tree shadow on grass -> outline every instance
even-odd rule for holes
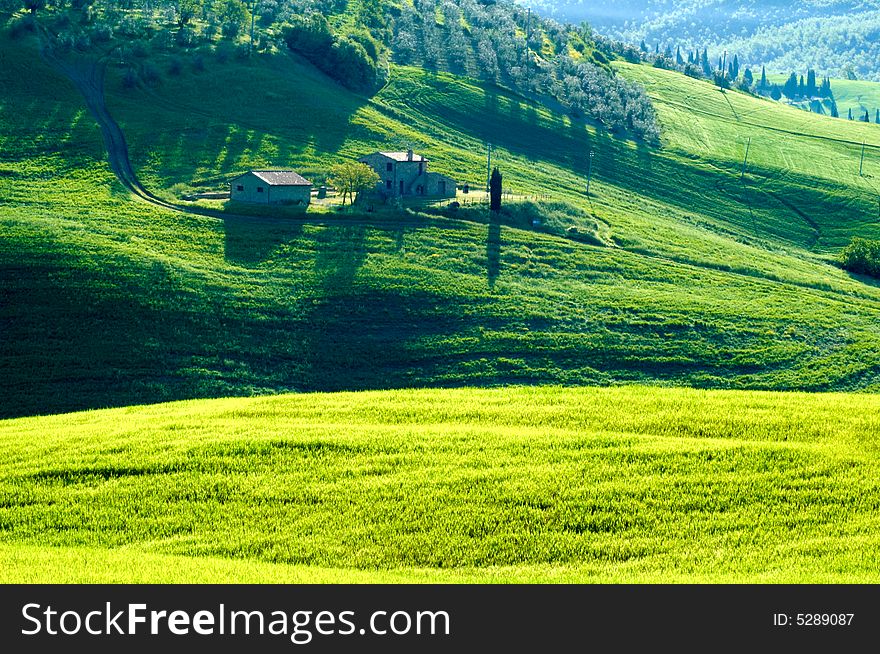
[[[223,219],[224,227],[224,249],[225,257],[228,262],[254,269],[269,259],[281,246],[294,240],[302,234],[303,222],[295,218],[228,216]]]
[[[486,247],[487,269],[487,277],[490,290],[494,289],[496,281],[500,273],[501,239],[501,227],[497,213],[491,212],[487,232]]]

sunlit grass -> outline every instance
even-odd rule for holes
[[[48,580],[63,561],[63,580],[123,578],[128,561],[145,554],[146,571],[159,567],[165,556],[177,556],[174,572],[158,573],[162,580],[280,580],[314,575],[318,580],[365,579],[430,581],[499,580],[767,580],[780,581],[877,580],[879,400],[874,396],[718,392],[632,387],[615,389],[529,389],[405,391],[200,401],[0,422],[3,538],[15,562],[6,577]],[[107,558],[111,569],[107,573],[90,572],[90,562]],[[45,559],[47,569],[38,575],[34,562]]]

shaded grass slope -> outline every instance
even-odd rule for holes
[[[290,166],[317,176],[336,160],[377,149],[414,147],[430,156],[433,168],[478,186],[484,171],[483,142],[491,140],[508,185],[516,194],[549,195],[548,216],[562,206],[572,228],[602,229],[604,247],[508,224],[418,213],[316,214],[299,221],[274,216],[211,218],[151,206],[130,196],[106,166],[101,137],[76,89],[41,61],[34,42],[4,39],[0,120],[0,327],[0,416],[15,416],[188,398],[293,391],[553,383],[572,385],[644,382],[712,387],[829,390],[877,389],[880,379],[879,290],[827,264],[828,248],[844,243],[849,233],[874,234],[861,181],[813,161],[851,149],[855,131],[840,142],[818,121],[793,132],[783,108],[738,94],[721,95],[704,83],[646,68],[623,67],[623,74],[642,79],[656,96],[666,130],[663,150],[617,138],[505,91],[464,78],[395,66],[390,83],[370,99],[346,92],[292,56],[256,57],[251,61],[209,62],[204,71],[188,66],[156,88],[125,89],[115,68],[107,74],[107,105],[126,135],[134,166],[147,189],[173,198],[172,187],[214,188],[234,172],[253,166]],[[756,145],[754,164],[740,186],[736,143],[747,108],[764,131],[803,141],[813,149],[809,158],[773,159]],[[595,150],[593,198],[582,195],[588,153]],[[717,137],[698,139],[697,128]]]

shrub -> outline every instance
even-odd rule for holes
[[[217,61],[221,63],[225,63],[231,59],[234,54],[235,48],[229,43],[224,41],[218,44],[215,51]]]
[[[156,66],[150,63],[145,63],[141,72],[144,82],[151,86],[157,86],[161,80],[161,76],[160,72]]]
[[[867,275],[880,278],[880,241],[854,237],[846,248],[841,252],[840,261],[844,269],[854,273]]]
[[[143,40],[137,40],[132,44],[131,48],[131,52],[134,56],[142,59],[148,57],[150,54],[150,47],[149,43]]]
[[[126,89],[130,89],[134,88],[137,84],[137,76],[135,72],[132,68],[128,68],[126,71],[122,81],[123,87]]]
[[[182,47],[191,47],[197,44],[198,39],[195,31],[192,27],[184,26],[178,29],[175,39],[175,42]]]

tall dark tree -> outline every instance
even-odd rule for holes
[[[760,79],[759,90],[766,90],[769,85],[766,74],[766,70],[764,66],[762,66],[761,81]]]
[[[712,76],[712,71],[708,56],[707,50],[708,49],[704,48],[701,58],[701,63],[703,70],[704,74],[708,77]]]
[[[490,178],[490,210],[494,212],[499,212],[501,207],[502,191],[502,176],[497,167],[495,167]]]
[[[747,85],[751,87],[754,81],[753,72],[747,67],[743,73],[743,79]]]
[[[740,66],[738,57],[735,53],[732,64],[732,77],[735,81],[739,76],[739,72]]]
[[[830,115],[834,118],[839,118],[839,112],[838,107],[836,102],[832,97],[831,102]]]
[[[680,46],[678,46],[676,50],[676,64],[680,66],[684,65],[685,62],[681,54]]]
[[[644,40],[642,40],[640,44],[640,50],[645,53],[649,52],[648,51],[648,48]]]
[[[880,109],[878,109],[876,110],[875,119],[875,123],[880,124]]]
[[[818,91],[816,81],[816,74],[814,69],[808,70],[806,85],[806,94],[810,97],[815,97],[818,95]]]
[[[803,74],[799,78],[797,90],[798,97],[803,98],[806,94],[806,86]]]
[[[853,120],[853,117],[852,108],[849,108],[848,113],[848,120]]]
[[[794,99],[797,95],[798,89],[798,80],[796,75],[793,71],[783,86],[782,92],[790,99]]]
[[[866,108],[865,111],[864,115],[861,120],[866,123],[870,122],[870,117],[869,112]]]

